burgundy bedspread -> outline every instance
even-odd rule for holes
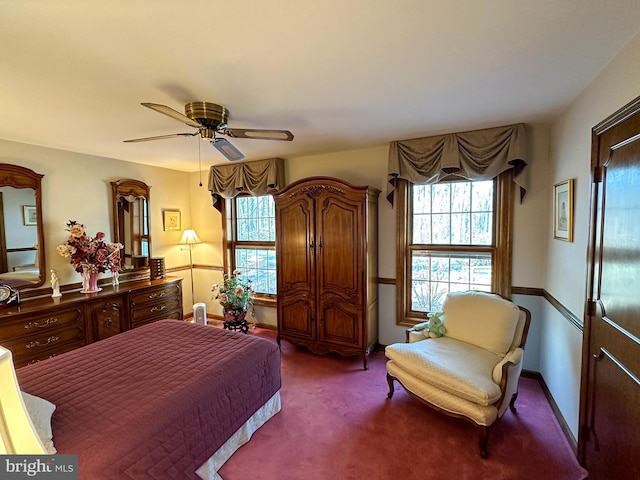
[[[197,478],[195,471],[259,408],[280,389],[280,355],[278,346],[266,339],[202,325],[196,325],[174,320],[163,320],[109,338],[36,364],[18,369],[17,374],[22,390],[53,402],[57,407],[52,419],[53,441],[59,453],[79,454],[80,479],[134,479]]]

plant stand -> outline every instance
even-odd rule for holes
[[[223,322],[223,328],[226,329],[235,331],[239,330],[243,333],[247,334],[249,328],[246,320],[244,319],[232,320]]]

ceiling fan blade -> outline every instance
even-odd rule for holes
[[[167,106],[159,104],[151,103],[140,103],[144,106],[175,119],[195,128],[200,128],[201,126],[199,123],[183,114]]]
[[[195,136],[200,132],[198,131],[192,133],[181,133],[173,134],[158,136],[142,138],[126,140],[123,141],[126,143],[132,143],[150,141],[164,139],[179,137]]]
[[[232,161],[243,160],[244,156],[240,151],[229,142],[225,139],[216,138],[211,141],[213,146],[229,160]]]
[[[234,138],[244,138],[270,140],[291,141],[294,137],[290,131],[286,130],[272,130],[250,129],[224,128],[219,132]]]

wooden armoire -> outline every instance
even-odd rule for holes
[[[333,352],[343,355],[361,355],[366,371],[368,354],[377,344],[378,322],[377,261],[377,203],[380,190],[365,186],[355,186],[338,179],[327,177],[311,177],[297,181],[274,195],[276,210],[277,302],[278,344],[282,339],[306,347],[317,355]]]

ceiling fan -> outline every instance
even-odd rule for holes
[[[185,104],[185,115],[167,106],[153,103],[140,103],[142,105],[186,124],[198,130],[191,133],[180,133],[158,136],[127,140],[123,141],[129,143],[199,135],[208,141],[230,161],[236,161],[244,158],[243,154],[227,140],[216,136],[218,134],[224,135],[234,138],[241,138],[270,140],[291,141],[294,137],[290,131],[286,130],[242,129],[227,127],[227,120],[230,112],[223,106],[207,102],[198,101]]]

